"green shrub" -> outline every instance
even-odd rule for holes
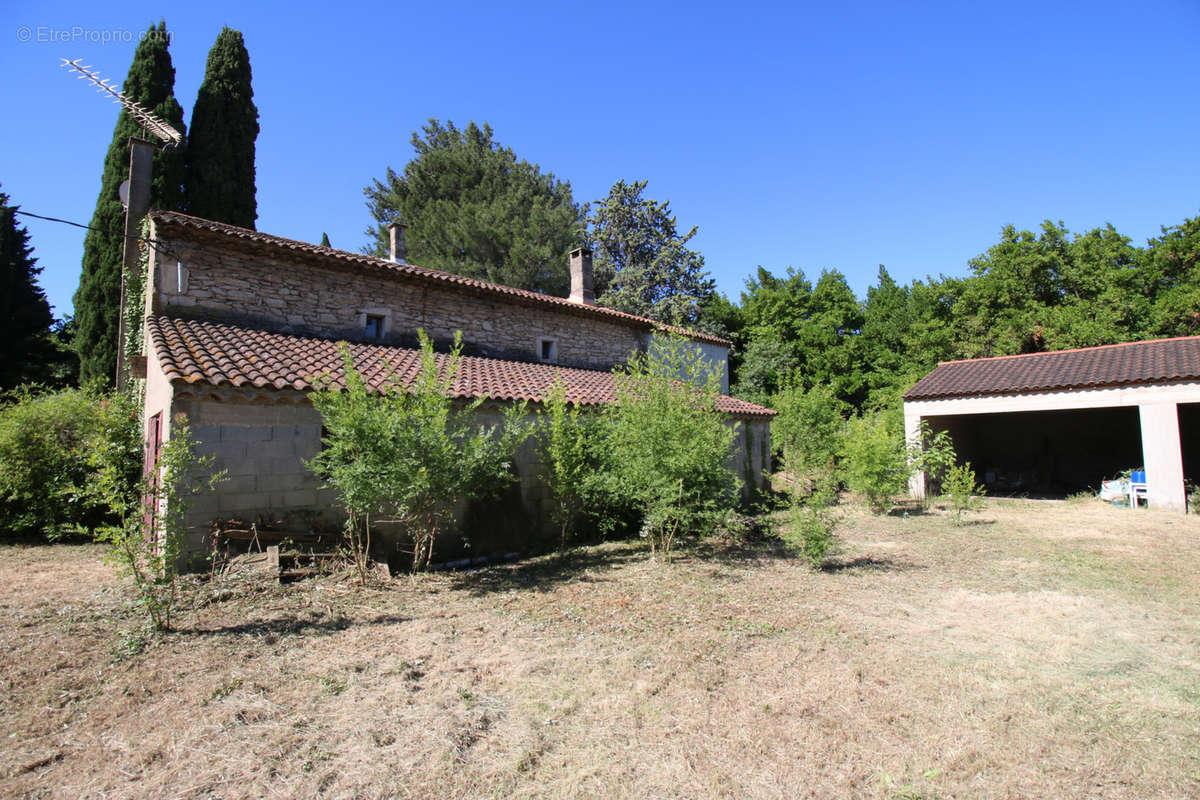
[[[931,499],[941,488],[949,470],[955,465],[957,458],[950,435],[947,431],[933,432],[926,420],[922,420],[918,431],[913,441],[908,442],[908,456],[910,472],[924,472],[926,477],[925,493],[922,502],[927,509]]]
[[[976,484],[976,476],[969,462],[949,468],[944,483],[944,488],[951,501],[953,518],[956,525],[961,524],[963,512],[977,508],[980,503],[980,496],[985,495],[985,488]]]
[[[366,582],[372,521],[388,518],[402,524],[412,543],[412,570],[426,569],[432,561],[434,542],[451,519],[456,501],[493,494],[513,479],[509,469],[514,450],[532,430],[523,420],[525,405],[509,406],[500,426],[480,426],[476,415],[483,399],[456,409],[451,390],[459,364],[462,337],[457,337],[453,348],[440,369],[430,339],[419,330],[421,351],[419,373],[412,387],[405,387],[395,377],[383,392],[374,392],[356,369],[348,345],[340,345],[345,371],[344,390],[328,382],[311,396],[314,405],[320,413],[327,432],[324,449],[308,465],[337,491],[348,513],[347,534],[361,581]]]
[[[577,405],[567,403],[565,387],[560,383],[554,383],[539,413],[539,437],[542,445],[544,469],[542,477],[551,493],[550,517],[560,525],[560,551],[565,551],[569,532],[589,501],[589,482],[597,467],[594,449],[596,421],[593,415],[584,415]]]
[[[602,416],[600,451],[603,465],[595,480],[605,482],[607,492],[631,503],[642,515],[641,535],[649,540],[652,554],[669,560],[677,535],[710,532],[736,503],[739,480],[727,467],[736,430],[716,408],[720,379],[713,365],[695,357],[695,346],[679,336],[656,335],[648,352],[632,358],[626,372],[615,374],[616,402],[607,407]]]
[[[836,545],[836,541],[834,533],[835,521],[828,510],[808,505],[795,504],[790,511],[791,534],[794,544],[808,563],[814,568],[819,568],[828,556],[832,554]]]
[[[782,455],[786,469],[795,477],[831,467],[837,458],[845,428],[845,417],[849,411],[849,406],[841,400],[826,386],[818,385],[806,391],[801,385],[793,385],[776,394],[770,401],[772,407],[779,412],[771,426],[774,449]]]
[[[819,568],[834,551],[837,545],[835,534],[837,520],[836,513],[833,509],[837,502],[837,493],[834,475],[831,468],[818,473],[811,484],[792,493],[789,517],[790,526],[787,539],[813,568]]]
[[[134,403],[121,395],[106,396],[78,389],[46,394],[27,387],[7,396],[0,410],[0,524],[5,532],[54,536],[75,532],[91,532],[99,525],[110,520],[107,501],[96,493],[94,482],[98,467],[91,454],[102,451],[113,459],[114,474],[120,476],[127,492],[133,491],[141,468],[140,416]]]
[[[883,413],[854,418],[848,423],[842,451],[843,474],[848,487],[865,498],[871,511],[878,514],[886,511],[893,496],[903,491],[911,473],[903,436]]]
[[[180,414],[173,418],[169,436],[160,449],[156,480],[146,477],[131,486],[121,471],[119,455],[101,448],[92,452],[89,459],[96,470],[92,480],[93,494],[105,502],[110,514],[118,522],[98,529],[96,540],[110,545],[107,560],[133,581],[138,606],[146,614],[155,632],[170,630],[177,595],[176,586],[186,529],[184,521],[196,495],[211,488],[225,477],[223,472],[197,479],[211,469],[212,457],[198,458],[186,415]],[[147,497],[156,504],[156,514],[148,514]]]

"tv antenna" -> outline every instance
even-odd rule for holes
[[[89,66],[81,64],[82,59],[70,60],[62,57],[62,66],[78,73],[77,77],[91,82],[100,93],[109,96],[113,101],[122,105],[130,116],[142,126],[144,131],[152,133],[162,141],[166,147],[182,144],[183,135],[172,126],[155,115],[136,101],[130,98],[112,84],[111,79],[103,78]]]

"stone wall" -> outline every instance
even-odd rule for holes
[[[419,327],[436,340],[448,340],[461,329],[468,354],[527,361],[539,361],[540,339],[554,339],[559,365],[604,369],[625,361],[632,350],[645,348],[650,332],[637,326],[528,301],[510,300],[464,288],[441,287],[369,267],[334,263],[323,257],[297,252],[281,261],[277,248],[239,239],[234,249],[224,238],[161,239],[156,255],[152,313],[217,320],[280,332],[363,340],[367,314],[385,318],[381,343],[414,346]]]

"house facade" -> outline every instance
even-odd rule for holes
[[[418,329],[444,346],[461,330],[464,354],[453,392],[462,401],[484,398],[483,421],[506,403],[527,401],[536,407],[556,381],[566,386],[568,401],[594,407],[615,400],[612,371],[668,328],[652,321],[594,305],[590,253],[580,249],[571,254],[572,289],[570,298],[546,296],[404,263],[403,227],[392,227],[392,258],[381,259],[287,239],[172,212],[149,213],[150,247],[145,293],[145,423],[148,459],[169,436],[172,417],[187,415],[200,455],[209,455],[228,476],[215,493],[200,498],[189,514],[189,550],[199,551],[213,518],[281,521],[290,529],[335,525],[340,517],[335,496],[304,466],[321,448],[321,419],[307,397],[320,375],[339,381],[343,369],[336,342],[349,342],[357,368],[378,388],[393,374],[403,380],[416,372]],[[537,548],[528,531],[550,531],[537,448],[530,442],[517,454],[515,490],[489,508],[460,508],[474,554]],[[718,406],[739,429],[731,464],[750,489],[761,488],[769,461],[770,410],[723,395]],[[673,329],[693,342],[695,354],[721,371],[726,392],[728,341],[704,334]]]

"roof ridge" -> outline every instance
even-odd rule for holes
[[[937,366],[965,363],[974,363],[1041,356],[1103,350],[1140,345],[1187,340],[1200,340],[1200,335],[1191,335],[1153,339],[1139,340],[1102,345],[1027,353],[959,359],[937,362]]]
[[[414,264],[393,262],[387,259],[306,242],[175,211],[155,208],[148,213],[152,218],[178,222],[226,234],[296,249],[306,249],[328,257],[386,268],[402,274],[410,274],[435,280],[470,286],[492,292],[516,296],[557,306],[626,320],[657,329],[675,333],[697,340],[732,346],[730,341],[721,337],[672,325],[648,318],[597,305],[577,303],[565,298],[518,288]]]

